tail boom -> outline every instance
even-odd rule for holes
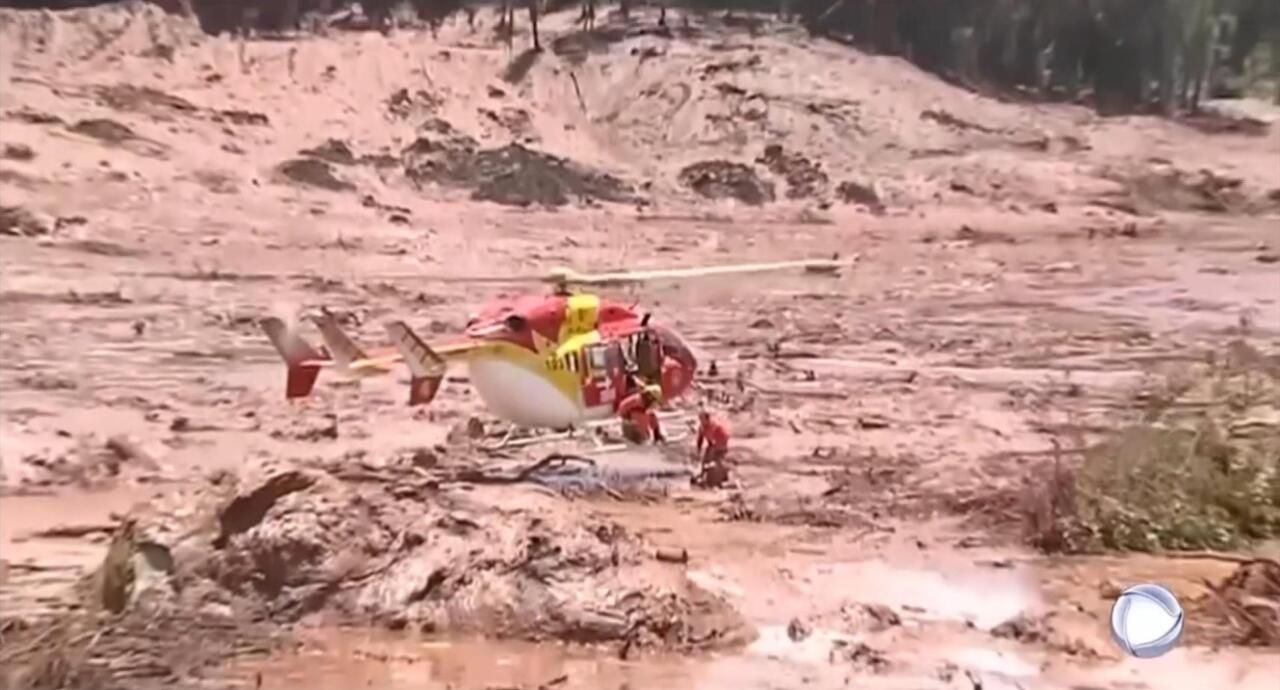
[[[348,377],[361,378],[389,373],[396,363],[403,361],[411,372],[409,405],[426,405],[433,401],[442,385],[447,366],[446,359],[465,355],[475,347],[470,341],[444,344],[438,353],[401,321],[388,323],[386,328],[395,348],[366,352],[340,330],[331,314],[325,313],[315,321],[327,345],[327,351],[318,350],[277,317],[261,319],[260,326],[287,365],[286,398],[290,400],[310,396],[322,367],[331,367]]]

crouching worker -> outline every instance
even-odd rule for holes
[[[655,385],[646,385],[622,400],[616,411],[622,420],[622,431],[625,438],[633,444],[644,444],[650,441],[664,442],[665,438],[660,427],[656,411],[661,398],[661,389]]]
[[[724,425],[712,418],[709,412],[703,410],[699,415],[699,427],[695,447],[699,462],[699,472],[693,479],[693,484],[709,488],[716,488],[726,483],[730,477],[727,461],[729,434]]]

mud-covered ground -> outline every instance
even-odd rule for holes
[[[1024,496],[1046,481],[1055,452],[1142,414],[1142,390],[1237,339],[1272,357],[1280,348],[1279,129],[1254,126],[1219,135],[1152,118],[1100,118],[1081,108],[996,102],[958,90],[895,59],[869,56],[767,22],[756,34],[714,18],[690,18],[655,32],[650,13],[582,35],[565,12],[544,19],[546,53],[513,54],[493,38],[489,13],[429,32],[341,33],[243,41],[211,37],[144,4],[62,13],[0,12],[0,256],[0,392],[3,663],[10,685],[137,687],[182,678],[278,687],[657,687],[1071,688],[1263,687],[1276,641],[1248,639],[1248,622],[1224,616],[1215,596],[1277,599],[1265,567],[1216,558],[1044,557],[1024,546]],[[692,491],[684,478],[689,441],[519,474],[557,448],[534,446],[495,455],[476,434],[501,434],[457,372],[429,410],[406,408],[401,381],[341,385],[326,377],[313,401],[285,403],[282,366],[253,323],[259,316],[334,307],[363,342],[378,342],[383,319],[402,316],[425,334],[448,334],[485,300],[520,288],[449,284],[449,276],[725,263],[832,255],[861,257],[840,276],[788,274],[651,286],[632,295],[688,338],[708,365],[699,394],[734,430],[735,486]],[[1106,613],[1118,585],[1154,579],[1170,584],[1189,607],[1187,647],[1157,661],[1123,660],[1107,636]]]

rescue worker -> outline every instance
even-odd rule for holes
[[[704,410],[699,413],[699,427],[695,445],[695,451],[698,457],[700,466],[699,474],[694,478],[694,483],[711,488],[717,487],[728,481],[727,455],[729,439],[729,433],[725,426],[711,417],[708,411]]]
[[[627,440],[636,444],[643,444],[650,441],[661,442],[665,441],[655,410],[661,399],[661,388],[656,385],[645,385],[629,395],[620,402],[616,412],[622,419],[622,431]]]

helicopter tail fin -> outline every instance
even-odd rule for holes
[[[268,317],[260,320],[260,326],[287,365],[286,399],[294,399],[308,396],[314,387],[321,367],[329,364],[328,360],[317,351],[294,330],[290,329],[279,317]]]
[[[360,362],[368,359],[367,354],[343,331],[334,315],[325,308],[321,314],[313,319],[335,361],[344,372],[349,372],[352,368],[353,363]]]
[[[399,350],[411,373],[409,405],[422,405],[432,402],[440,387],[446,370],[446,361],[400,320],[386,324],[386,331]]]

